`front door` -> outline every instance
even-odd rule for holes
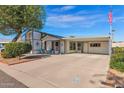
[[[54,41],[52,41],[52,50],[54,50]]]
[[[83,42],[77,42],[77,50],[79,53],[83,53]]]
[[[58,54],[60,51],[60,42],[56,41],[55,44],[54,51],[55,49],[55,54]]]
[[[47,41],[45,41],[44,44],[44,49],[47,50]]]

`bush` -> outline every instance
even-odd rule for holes
[[[124,72],[124,48],[122,47],[115,47],[117,48],[113,48],[113,53],[111,57],[110,68],[115,69],[119,71]]]
[[[120,53],[124,53],[124,47],[115,47],[113,48],[112,49],[113,53],[115,54]]]
[[[111,57],[111,61],[113,62],[117,61],[115,62],[124,62],[124,53],[115,53],[117,54],[113,54]]]
[[[19,56],[22,54],[27,53],[31,51],[31,45],[28,43],[17,42],[13,42],[5,45],[5,50],[1,53],[2,57],[7,58],[11,58]]]

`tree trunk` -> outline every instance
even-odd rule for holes
[[[12,42],[16,42],[18,40],[22,33],[20,32],[16,32],[18,33],[14,38],[12,41]]]

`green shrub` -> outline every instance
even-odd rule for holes
[[[2,57],[7,58],[11,58],[19,56],[22,54],[27,53],[31,51],[31,45],[28,43],[17,42],[13,42],[5,45],[5,50],[1,53]]]
[[[111,59],[112,62],[116,62],[114,61],[119,62],[124,62],[124,53],[115,53],[117,54],[112,54]]]
[[[113,49],[113,53],[111,57],[110,68],[115,69],[119,71],[124,72],[124,47],[116,47],[114,48]]]
[[[124,47],[116,47],[112,48],[114,54],[119,53],[124,53]]]

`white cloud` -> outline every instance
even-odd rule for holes
[[[85,28],[94,26],[96,23],[108,21],[106,20],[104,15],[96,14],[94,15],[83,16],[81,15],[54,15],[48,16],[46,24],[48,26],[54,27],[61,28],[74,27],[72,26],[79,27],[84,27]]]
[[[48,22],[52,21],[59,22],[63,22],[61,23],[66,22],[72,22],[81,21],[85,20],[85,17],[81,16],[77,16],[67,15],[58,15],[54,16],[50,16],[47,18]]]
[[[65,11],[74,9],[76,6],[65,6],[60,9],[63,11]]]
[[[75,13],[78,15],[87,15],[90,14],[88,15],[93,14],[100,13],[100,11],[91,11],[85,10],[81,10]]]
[[[115,16],[117,17],[113,17],[113,22],[124,22],[124,16]]]
[[[58,8],[56,8],[51,11],[55,12],[59,12],[68,11],[73,9],[77,6],[69,6],[68,5]]]

